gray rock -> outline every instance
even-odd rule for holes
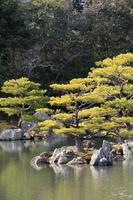
[[[38,125],[38,123],[36,122],[28,122],[25,121],[21,122],[20,128],[26,131],[27,130],[31,128],[32,127],[37,127]]]
[[[23,139],[28,140],[32,139],[31,138],[30,134],[27,132],[26,131],[23,135]]]
[[[44,159],[48,159],[47,160],[52,156],[52,153],[50,152],[42,152],[39,156]]]
[[[113,157],[111,151],[110,151],[105,147],[104,149],[103,147],[101,148],[100,149],[95,151],[92,156],[90,163],[90,165],[97,166],[109,166],[113,165]]]
[[[65,164],[72,160],[75,156],[74,152],[72,151],[66,151],[64,150],[61,154],[58,161],[58,164]]]
[[[44,112],[36,112],[34,115],[34,116],[39,118],[43,120],[47,120],[52,118],[46,113]]]
[[[73,154],[74,154],[78,153],[76,151],[76,149],[77,151],[76,146],[64,146],[60,148],[56,148],[53,153],[50,159],[50,163],[58,162],[58,161],[60,157],[63,153],[64,151],[67,152],[73,152]]]
[[[109,150],[110,152],[112,149],[112,143],[105,140],[103,140],[102,147],[103,148],[105,148]]]
[[[5,130],[1,132],[0,133],[0,140],[6,141],[13,140],[19,140],[23,139],[23,133],[22,129],[8,129],[6,130]]]
[[[87,164],[87,161],[81,157],[78,157],[71,160],[71,161],[66,164],[68,165],[76,165]]]
[[[127,142],[126,142],[122,144],[123,152],[124,156],[126,157],[132,155],[133,155],[133,141],[129,141]]]
[[[42,156],[38,155],[40,156],[36,156],[32,158],[31,162],[31,166],[34,166],[39,165],[37,166],[44,164],[49,164],[49,157],[46,156]]]
[[[61,148],[56,148],[53,153],[50,159],[50,163],[58,162],[58,160],[60,156],[62,151]]]

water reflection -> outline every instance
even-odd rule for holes
[[[31,149],[34,150],[32,149],[42,148],[44,152],[45,149],[48,150],[52,151],[53,150],[57,147],[59,147],[61,145],[67,145],[68,141],[66,137],[58,138],[58,137],[54,139],[50,139],[46,141],[40,141],[36,142],[27,140],[28,141],[6,141],[0,142],[0,147],[3,151],[11,153],[13,152],[17,153],[18,151],[18,153],[23,151],[27,149]]]
[[[49,166],[50,165],[45,165],[41,168],[35,169],[30,166],[30,162],[33,157],[34,156],[44,151],[53,149],[50,145],[43,143],[36,143],[36,144],[29,142],[30,143],[24,142],[20,143],[16,142],[10,143],[5,143],[1,142],[0,145],[0,200],[66,200],[128,200],[133,199],[133,162],[133,158],[131,157],[126,160],[122,163],[115,164],[113,167],[90,167],[89,165],[77,166],[70,166],[53,164]]]

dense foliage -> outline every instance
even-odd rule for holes
[[[96,63],[97,68],[92,68],[91,72],[89,72],[88,77],[84,78],[73,79],[67,84],[52,84],[50,87],[56,91],[57,91],[57,96],[50,98],[49,103],[52,106],[53,110],[44,110],[49,113],[55,121],[51,120],[46,120],[40,123],[40,130],[47,130],[49,129],[58,134],[62,133],[69,134],[78,135],[88,133],[93,134],[114,135],[119,137],[127,135],[133,135],[133,65],[133,53],[128,53],[126,54],[121,54],[117,56],[112,58],[108,58]]]
[[[21,122],[21,120],[25,120],[25,118],[28,118],[29,120],[30,121],[34,112],[34,110],[41,106],[47,105],[46,104],[46,99],[43,95],[46,91],[40,89],[40,84],[31,81],[27,78],[22,78],[18,79],[12,79],[8,81],[4,82],[1,91],[7,95],[6,97],[0,98],[0,111],[4,112],[10,116],[15,115],[16,115],[20,118],[19,122]]]
[[[86,76],[90,66],[96,61],[107,57],[111,57],[120,53],[128,52],[132,52],[132,0],[103,0],[94,0],[92,1],[86,0],[82,6],[82,1],[72,0],[74,1],[56,0],[34,0],[21,4],[21,1],[13,0],[0,0],[0,82],[13,78],[18,78],[22,76],[26,76],[33,80],[37,80],[44,85],[54,82],[63,82],[69,80],[74,77],[84,77]]]

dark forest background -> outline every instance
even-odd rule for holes
[[[0,86],[6,79],[17,78],[24,76],[40,83],[45,87],[54,82],[65,82],[74,77],[85,77],[89,71],[90,67],[94,66],[96,61],[101,60],[107,57],[111,57],[120,54],[120,53],[133,52],[133,6],[132,0],[88,0],[84,1],[78,0],[69,1],[65,0],[33,0],[29,2],[22,2],[15,0],[0,0]]]

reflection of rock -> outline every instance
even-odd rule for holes
[[[123,162],[123,166],[126,167],[131,167],[132,169],[133,165],[133,156],[131,155],[129,155]]]
[[[31,162],[31,167],[35,169],[36,170],[40,171],[44,166],[45,165],[38,165],[35,163]]]
[[[99,183],[99,180],[105,180],[103,181],[107,180],[106,181],[110,180],[110,179],[112,175],[113,168],[111,167],[94,167],[90,166],[90,170],[92,175],[93,180],[95,181],[95,184]]]
[[[51,166],[56,175],[60,175],[60,174],[64,176],[66,176],[70,171],[68,166],[64,165],[60,165],[53,163],[50,165],[50,168]]]
[[[9,140],[19,140],[23,139],[23,131],[20,129],[8,129],[6,130],[2,130],[4,131],[0,132],[0,140],[8,141]]]
[[[8,142],[4,141],[5,142],[0,142],[0,147],[1,147],[3,151],[10,152],[19,152],[23,150],[24,146],[25,145],[21,142],[9,141]]]
[[[66,164],[68,165],[78,165],[87,164],[87,161],[84,159],[80,157],[78,157],[71,160],[71,161]]]

